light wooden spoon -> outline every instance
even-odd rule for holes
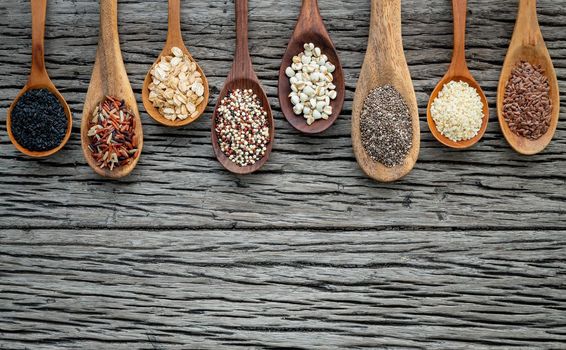
[[[69,140],[72,127],[72,113],[66,101],[53,84],[49,77],[45,67],[44,56],[44,40],[47,0],[31,0],[32,24],[32,60],[31,71],[26,84],[17,96],[8,111],[7,118],[7,131],[10,140],[17,150],[28,156],[36,158],[43,158],[51,156],[61,150]],[[34,89],[46,89],[52,93],[63,107],[67,118],[67,129],[64,138],[59,146],[51,150],[40,152],[28,150],[21,146],[14,137],[11,129],[11,117],[12,111],[20,98],[28,91]]]
[[[88,163],[96,173],[104,177],[115,179],[125,177],[131,173],[139,161],[139,156],[127,165],[115,168],[111,171],[107,168],[101,169],[96,163],[88,146],[91,140],[88,136],[89,126],[93,111],[99,103],[109,96],[124,100],[125,104],[133,113],[135,120],[135,134],[140,154],[143,147],[143,130],[135,96],[129,81],[123,61],[119,43],[117,15],[118,5],[116,0],[100,0],[100,32],[96,58],[90,83],[86,96],[81,125],[81,136],[83,153]]]
[[[171,127],[180,127],[185,126],[197,120],[204,112],[208,104],[209,98],[209,86],[207,78],[199,65],[197,63],[197,70],[200,74],[202,78],[205,92],[203,102],[197,106],[197,110],[198,114],[194,117],[183,120],[178,119],[173,121],[165,118],[158,110],[149,99],[149,86],[153,80],[151,74],[151,68],[146,77],[143,85],[142,94],[142,98],[144,106],[149,115],[156,121],[163,125]],[[164,48],[154,64],[160,62],[162,56],[172,56],[172,47],[178,47],[189,57],[191,61],[196,62],[185,46],[182,36],[180,23],[181,5],[181,0],[169,0],[168,31],[166,42]]]
[[[497,108],[499,122],[504,136],[513,149],[522,155],[533,155],[542,152],[550,143],[556,131],[560,113],[560,95],[557,77],[552,61],[544,41],[537,18],[536,0],[520,0],[518,16],[510,46],[505,60],[498,87]],[[504,99],[506,86],[512,70],[520,61],[526,61],[534,65],[541,65],[549,81],[550,89],[550,99],[552,103],[552,118],[548,132],[537,140],[530,140],[515,134],[511,131],[503,115]]]
[[[477,143],[484,136],[489,120],[489,109],[486,97],[480,86],[473,77],[466,64],[465,49],[466,22],[467,12],[467,0],[452,0],[454,21],[454,46],[452,58],[448,71],[438,84],[431,95],[427,109],[427,121],[432,134],[438,141],[447,146],[456,149],[463,149],[471,147]],[[481,99],[483,106],[483,115],[482,124],[477,135],[470,139],[457,142],[453,141],[440,133],[437,128],[431,114],[431,108],[434,101],[444,86],[451,81],[461,81],[469,84],[471,87],[476,89]]]
[[[342,110],[345,96],[345,84],[343,70],[337,53],[334,45],[324,25],[319,9],[317,0],[303,0],[300,14],[295,29],[283,58],[279,74],[278,95],[282,111],[285,117],[292,126],[303,133],[310,134],[320,133],[326,130],[333,125]],[[297,55],[304,50],[304,43],[314,43],[327,56],[329,61],[337,67],[333,74],[337,95],[336,99],[331,101],[332,113],[327,120],[320,119],[316,121],[310,126],[306,123],[306,119],[301,115],[296,115],[293,111],[293,106],[289,98],[291,90],[289,79],[286,74],[286,69],[291,65],[293,57]]]
[[[401,26],[401,0],[372,0],[369,38],[367,51],[358,82],[353,106],[352,125],[352,138],[354,153],[361,168],[372,179],[382,182],[393,182],[407,175],[413,168],[419,156],[420,144],[420,128],[417,101],[413,85],[403,49]],[[361,138],[360,125],[360,119],[365,100],[371,90],[385,85],[392,85],[404,98],[411,114],[413,134],[412,147],[403,164],[392,168],[387,167],[373,160],[364,149]]]
[[[271,153],[274,141],[274,124],[271,107],[264,91],[253,69],[251,58],[249,53],[248,42],[248,0],[235,0],[236,16],[236,48],[234,60],[232,68],[224,84],[224,86],[218,98],[213,117],[212,126],[212,143],[215,155],[220,163],[229,171],[236,174],[250,174],[260,169],[267,161]],[[223,98],[236,89],[251,89],[257,96],[267,114],[268,121],[269,125],[271,142],[267,146],[267,151],[263,158],[253,165],[242,167],[233,162],[221,151],[215,129],[218,110]]]

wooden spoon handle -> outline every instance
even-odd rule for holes
[[[102,82],[108,88],[116,84],[117,81],[121,79],[122,70],[123,63],[119,41],[118,28],[118,0],[100,0],[100,34],[97,52],[97,61],[101,66],[101,71],[106,73]]]
[[[467,18],[467,0],[452,0],[453,10],[454,42],[452,60],[452,67],[454,70],[467,69],[465,53],[466,22]]]
[[[249,66],[251,69],[251,58],[249,53],[248,40],[248,0],[235,0],[236,20],[236,50],[235,55],[234,64],[240,67],[244,66],[245,67]],[[235,71],[239,71],[241,69],[235,69]]]
[[[517,21],[517,25],[521,25],[521,34],[522,44],[525,46],[537,46],[542,40],[542,35],[538,21],[537,12],[537,4],[536,0],[520,0],[518,16]]]
[[[315,27],[321,23],[322,23],[320,12],[317,0],[303,0],[300,14],[300,18],[303,23],[310,27]]]
[[[41,80],[49,79],[45,68],[44,55],[44,45],[45,23],[46,16],[47,0],[31,0],[32,22],[32,64],[31,68],[30,81],[38,82]]]
[[[119,44],[118,29],[118,20],[117,16],[118,6],[118,0],[100,0],[100,39],[99,43],[107,49],[113,48],[115,44]]]
[[[181,19],[180,20],[181,6],[181,0],[169,0],[168,11],[168,25],[167,44],[170,44],[182,42],[181,23],[180,25]]]
[[[372,0],[371,9],[370,29],[368,45],[368,51],[372,51],[376,61],[381,71],[379,75],[388,80],[390,74],[397,71],[397,66],[400,56],[404,58],[404,54],[402,45],[401,18],[401,0]]]

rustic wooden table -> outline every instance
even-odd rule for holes
[[[224,171],[214,158],[210,142],[210,111],[229,69],[235,44],[233,1],[184,1],[183,29],[186,42],[209,76],[213,95],[207,115],[192,126],[174,131],[159,126],[143,113],[146,144],[142,160],[132,176],[118,183],[99,179],[85,163],[79,145],[79,121],[95,54],[98,30],[98,3],[90,0],[50,0],[47,17],[46,54],[48,71],[75,113],[73,135],[66,149],[51,159],[36,161],[22,157],[9,144],[2,116],[0,144],[0,349],[217,349],[226,348],[309,349],[381,348],[394,349],[564,349],[566,345],[566,155],[566,127],[561,122],[555,140],[543,155],[527,158],[513,153],[502,138],[494,113],[495,93],[501,67],[514,24],[518,0],[469,0],[468,57],[471,69],[487,93],[492,109],[491,124],[484,140],[472,150],[458,152],[445,149],[430,136],[424,114],[428,95],[445,71],[450,60],[452,36],[450,0],[402,0],[405,48],[420,105],[423,135],[421,158],[414,171],[400,183],[383,185],[368,180],[358,168],[351,149],[350,118],[352,98],[367,43],[369,0],[320,0],[321,11],[342,58],[347,80],[347,99],[343,115],[330,131],[316,138],[299,135],[282,118],[275,95],[278,68],[300,6],[300,1],[252,0],[250,4],[250,43],[255,67],[269,95],[276,118],[277,138],[272,159],[258,175],[237,178]],[[139,100],[143,77],[162,47],[166,32],[166,0],[120,1],[120,34],[127,70]],[[28,0],[10,0],[0,3],[0,115],[4,116],[10,103],[26,80],[30,62],[31,20]],[[566,0],[539,0],[540,23],[558,73],[562,91],[566,91]]]

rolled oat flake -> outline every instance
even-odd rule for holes
[[[361,116],[360,126],[362,145],[370,157],[374,160],[388,167],[394,167],[403,164],[412,146],[413,133],[412,124],[412,119],[406,102],[399,92],[393,87],[389,85],[385,85],[374,89],[370,92],[365,101]]]

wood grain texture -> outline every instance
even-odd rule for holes
[[[0,270],[2,290],[0,297],[0,343],[11,349],[309,349],[561,349],[566,341],[566,300],[564,295],[566,266],[566,231],[529,232],[523,231],[424,231],[418,232],[396,231],[344,232],[318,231],[172,231],[154,232],[98,230],[8,230],[0,233]]]
[[[320,11],[340,55],[345,74],[347,91],[344,111],[330,130],[317,137],[302,136],[286,122],[277,104],[277,72],[297,18],[300,1],[250,1],[250,49],[254,65],[272,106],[278,135],[270,161],[255,176],[232,176],[219,165],[210,146],[211,110],[231,66],[235,43],[233,1],[184,1],[182,5],[182,34],[210,81],[211,101],[204,116],[190,126],[173,130],[159,125],[142,112],[146,145],[140,163],[130,177],[119,182],[107,181],[92,173],[82,157],[77,117],[69,144],[54,157],[40,161],[24,158],[10,145],[3,122],[0,129],[0,349],[216,349],[231,348],[290,349],[561,349],[566,341],[565,298],[566,200],[566,126],[559,122],[555,139],[541,155],[524,158],[509,148],[501,133],[493,107],[485,138],[471,150],[456,152],[441,146],[428,132],[425,115],[428,96],[447,69],[452,52],[452,14],[449,0],[403,0],[402,14],[404,47],[420,107],[422,138],[420,158],[413,172],[397,184],[376,184],[359,170],[352,151],[350,119],[353,95],[367,44],[370,1],[319,0]],[[99,2],[87,0],[49,0],[46,24],[45,57],[48,71],[77,116],[82,111],[98,41]],[[514,26],[518,1],[468,0],[467,63],[494,107],[500,71]],[[119,29],[124,61],[139,103],[144,76],[162,48],[167,34],[167,2],[154,0],[119,1]],[[31,47],[31,13],[26,1],[0,1],[0,115],[5,116],[8,106],[28,78]],[[558,74],[561,91],[566,91],[566,0],[538,0],[539,22]]]

